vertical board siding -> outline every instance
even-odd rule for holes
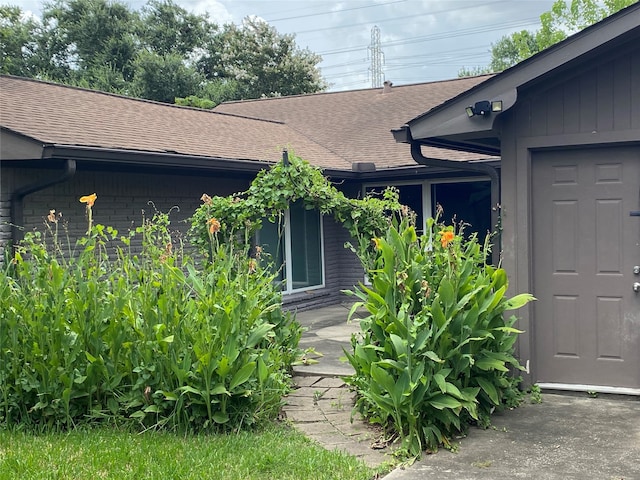
[[[563,81],[545,89],[539,88],[523,94],[524,99],[517,109],[518,135],[524,137],[533,137],[579,133],[622,131],[638,128],[640,122],[640,52],[634,52],[599,65],[577,76],[568,77]]]
[[[636,129],[640,128],[640,104],[640,80],[640,50],[639,50],[630,55],[630,79],[629,90],[631,93],[630,105],[631,119],[631,128]]]

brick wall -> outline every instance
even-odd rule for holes
[[[23,203],[24,222],[22,226],[25,231],[44,230],[45,219],[52,208],[61,213],[63,223],[59,223],[60,232],[63,224],[68,230],[72,245],[87,229],[86,207],[78,201],[81,196],[97,192],[98,198],[93,208],[93,222],[116,228],[122,234],[126,234],[130,229],[140,225],[144,217],[151,217],[156,209],[161,212],[170,212],[171,228],[178,235],[184,235],[190,226],[187,220],[201,203],[200,198],[203,192],[212,195],[227,195],[247,188],[250,179],[236,178],[223,178],[212,175],[191,176],[187,175],[152,174],[112,172],[78,171],[70,180],[26,196]],[[60,170],[41,170],[18,168],[3,168],[0,189],[0,249],[5,249],[10,242],[12,228],[9,224],[9,193],[20,187],[48,178],[60,176]]]
[[[248,188],[251,178],[223,177],[212,175],[182,175],[87,171],[79,170],[72,179],[27,196],[24,200],[24,230],[43,229],[45,220],[51,208],[63,213],[62,218],[68,228],[72,244],[87,231],[86,207],[78,201],[81,196],[97,192],[98,198],[93,208],[94,223],[115,227],[122,235],[141,223],[143,216],[150,217],[155,210],[167,213],[170,209],[171,228],[180,236],[190,228],[187,220],[201,203],[200,198],[203,192],[212,195],[228,195]],[[330,215],[323,216],[325,267],[325,288],[286,296],[284,302],[287,308],[308,309],[350,300],[340,292],[345,288],[350,288],[363,278],[363,272],[358,260],[352,252],[344,248],[344,243],[349,240],[349,233]],[[60,176],[61,170],[50,170],[18,168],[3,168],[0,186],[0,250],[4,249],[11,239],[11,228],[8,224],[9,218],[9,192],[40,180]]]

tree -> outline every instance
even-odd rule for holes
[[[30,76],[31,70],[30,66],[33,53],[35,48],[34,39],[34,32],[37,26],[34,20],[27,18],[23,18],[21,8],[13,6],[0,6],[0,73],[22,76]]]
[[[107,65],[114,71],[121,73],[124,80],[129,81],[133,80],[134,70],[133,64],[136,54],[136,40],[134,34],[136,15],[126,5],[117,1],[103,0],[58,0],[44,9],[43,20],[54,19],[54,28],[63,32],[69,54],[67,61],[81,73],[90,72],[94,69],[102,70]]]
[[[136,61],[136,71],[133,83],[133,94],[138,97],[168,103],[174,103],[177,97],[186,97],[199,92],[202,77],[194,68],[187,66],[178,54],[172,53],[161,55],[150,52],[141,52]]]
[[[232,24],[225,26],[221,34],[212,38],[207,47],[207,51],[197,64],[208,80],[222,79],[236,81],[238,86],[237,98],[256,98],[272,96],[314,93],[325,89],[326,85],[317,67],[321,60],[320,56],[305,49],[297,48],[294,35],[279,34],[275,28],[255,17],[246,17],[240,27]]]
[[[0,7],[0,72],[36,78],[172,103],[181,98],[190,105],[208,106],[228,100],[318,92],[326,87],[317,66],[321,59],[318,55],[297,47],[293,35],[280,35],[275,28],[260,20],[246,18],[242,26],[226,25],[222,30],[206,16],[190,13],[171,0],[149,0],[139,13],[118,0],[54,0],[44,6],[41,20],[23,17],[20,7]]]
[[[535,32],[524,30],[503,37],[497,42],[492,45],[492,59],[490,65],[486,67],[466,68],[461,69],[458,75],[460,77],[478,73],[499,72],[563,40],[569,36],[597,22],[638,1],[639,0],[605,0],[601,2],[594,0],[571,0],[570,4],[564,0],[556,0],[551,9],[540,16],[541,28]]]
[[[170,0],[151,0],[142,8],[137,28],[138,36],[145,47],[151,51],[160,55],[177,54],[185,58],[193,54],[196,49],[204,44],[207,38],[215,33],[217,26],[209,20],[207,15],[198,15],[190,13]]]

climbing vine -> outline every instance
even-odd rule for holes
[[[293,154],[289,154],[288,163],[280,162],[259,173],[246,191],[223,197],[204,194],[202,198],[203,203],[192,216],[191,241],[199,247],[204,249],[208,248],[210,221],[215,218],[219,223],[220,236],[226,240],[247,242],[261,226],[263,221],[277,222],[290,204],[299,200],[303,202],[306,208],[315,209],[326,215],[331,213],[336,220],[343,225],[357,242],[357,253],[368,258],[367,252],[372,252],[371,239],[381,235],[390,226],[390,219],[394,212],[399,212],[401,208],[396,189],[389,188],[380,196],[369,195],[359,199],[347,197],[332,184],[323,174],[321,170]]]

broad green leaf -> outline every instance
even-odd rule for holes
[[[230,419],[229,415],[225,413],[218,411],[214,413],[212,417],[215,422],[219,424],[223,424],[228,422]]]
[[[442,393],[446,393],[446,381],[444,376],[438,373],[433,376],[433,378],[440,389]]]
[[[439,298],[437,296],[432,305],[431,311],[435,325],[436,324],[439,330],[446,324],[446,318],[440,304]]]
[[[435,362],[440,363],[444,363],[444,359],[443,361],[435,352],[431,351],[427,351],[425,354],[429,359]]]
[[[189,385],[184,385],[186,386],[179,387],[178,391],[179,390],[183,393],[190,393],[202,396],[202,395],[201,391],[196,389],[193,387]]]
[[[247,348],[253,348],[257,344],[264,339],[267,333],[273,329],[275,325],[267,323],[261,325],[257,328],[252,331],[247,341]]]
[[[537,299],[532,295],[527,293],[523,293],[513,297],[509,299],[505,302],[505,310],[511,310],[518,309],[522,307],[528,303]]]
[[[460,401],[448,395],[444,394],[438,394],[428,400],[428,403],[432,405],[435,408],[441,410],[445,408],[455,409],[461,407],[462,405]]]
[[[387,371],[376,364],[371,364],[371,375],[376,382],[386,391],[390,393],[393,391],[395,384],[393,378]]]
[[[254,371],[256,367],[256,362],[250,362],[242,367],[233,377],[230,383],[229,388],[231,391],[240,385],[244,383],[250,378]]]
[[[455,301],[455,294],[453,286],[449,280],[443,279],[438,290],[439,295],[444,303],[445,307],[445,311],[448,311],[450,307],[454,305]]]
[[[482,377],[477,377],[476,379],[478,383],[482,389],[489,397],[494,404],[498,406],[499,402],[497,391],[492,383],[488,380]]]
[[[524,331],[516,329],[516,328],[504,326],[505,327],[497,327],[493,329],[499,331],[509,333],[521,334],[525,332]]]
[[[264,383],[268,376],[268,369],[262,357],[258,357],[257,362],[258,373],[258,377],[260,384]],[[353,363],[350,358],[349,360],[351,364],[352,363],[353,365]],[[347,355],[347,358],[349,358],[349,355]]]
[[[219,384],[212,388],[209,393],[210,395],[214,395],[229,394],[229,392],[225,387],[223,384]]]
[[[493,369],[506,372],[509,370],[505,366],[505,362],[492,358],[484,357],[475,361],[475,366],[482,370],[488,371]]]
[[[393,344],[398,360],[403,357],[406,357],[407,353],[407,342],[395,334],[390,334],[390,339]]]

